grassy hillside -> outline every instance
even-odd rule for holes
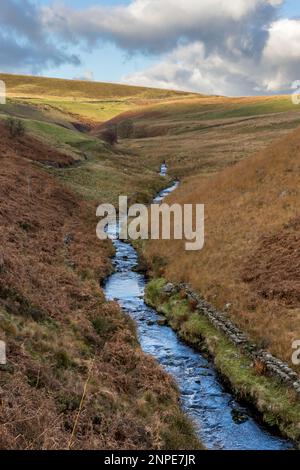
[[[298,129],[286,137],[253,156],[208,178],[200,175],[185,179],[180,187],[169,199],[169,203],[204,203],[206,213],[205,228],[206,238],[204,250],[197,252],[186,252],[182,241],[150,241],[145,248],[145,253],[149,263],[156,256],[162,256],[160,267],[152,265],[156,275],[163,275],[168,279],[189,282],[213,304],[222,309],[230,304],[229,313],[235,322],[263,347],[290,363],[292,352],[292,342],[300,337],[300,333],[299,220],[300,210],[299,185],[300,138]]]
[[[218,171],[251,155],[265,147],[273,141],[289,133],[300,125],[300,116],[299,107],[292,104],[290,97],[282,97],[229,99],[220,97],[196,97],[180,102],[163,104],[115,118],[114,122],[121,122],[130,118],[134,124],[134,133],[131,140],[125,142],[126,148],[144,160],[146,164],[157,166],[161,161],[166,160],[173,175],[179,177],[192,175],[196,173],[207,174]]]
[[[0,79],[6,83],[8,97],[18,101],[25,102],[37,106],[48,106],[64,113],[79,117],[86,120],[93,122],[105,121],[123,112],[161,101],[182,99],[190,94],[180,92],[114,84],[83,81],[55,79],[50,78],[0,74]]]
[[[36,97],[55,96],[60,99],[69,98],[75,98],[97,100],[111,98],[129,98],[162,99],[166,98],[179,97],[185,95],[189,93],[166,90],[123,85],[111,83],[104,83],[89,81],[70,80],[32,76],[5,74],[0,74],[0,79],[5,81],[9,94],[21,96],[26,96],[31,98]]]
[[[10,117],[20,119],[25,126],[26,136],[42,142],[41,149],[50,148],[65,155],[65,161],[77,164],[55,173],[58,177],[85,198],[92,199],[100,203],[104,197],[106,202],[117,202],[119,193],[127,194],[131,200],[138,200],[149,201],[152,195],[161,188],[162,181],[158,181],[157,174],[158,168],[149,169],[145,168],[144,162],[121,145],[112,148],[96,135],[90,133],[90,121],[85,119],[85,113],[89,114],[92,106],[100,110],[100,115],[95,116],[103,118],[103,112],[118,113],[127,99],[133,100],[130,107],[147,106],[146,98],[152,102],[165,101],[171,96],[179,99],[187,94],[118,85],[102,84],[10,75],[2,75],[1,78],[6,81],[9,97],[7,104],[0,107],[0,119],[4,122]],[[82,107],[83,113],[75,115],[71,112],[74,106]],[[57,103],[49,102],[47,92],[51,98],[56,93],[62,95],[57,98]],[[104,105],[99,106],[99,99],[102,95],[105,99]],[[114,108],[114,98],[120,103]],[[25,98],[20,98],[21,89],[24,93]],[[55,162],[50,160],[51,166],[58,166]],[[42,154],[39,161],[46,161]],[[76,95],[76,100],[71,96],[74,91]],[[68,106],[64,107],[66,98]],[[37,98],[39,94],[44,96]]]
[[[11,75],[0,75],[6,81],[9,99],[7,105],[1,106],[0,117],[4,118],[9,115],[16,116],[24,120],[28,131],[33,135],[78,160],[112,157],[111,151],[101,143],[101,130],[105,121],[120,123],[130,118],[134,123],[134,132],[130,139],[121,142],[118,151],[135,159],[136,165],[156,171],[162,160],[167,160],[173,175],[192,175],[199,172],[207,174],[219,170],[252,154],[272,141],[296,128],[300,123],[299,108],[291,103],[290,97],[248,98],[231,99],[222,97],[208,97],[168,91],[101,83],[72,81]],[[92,133],[87,133],[87,124],[92,126]]]
[[[77,195],[71,192],[43,169],[44,157],[58,164],[65,164],[65,155],[44,146],[27,136],[11,139],[6,129],[0,124],[0,196],[0,339],[7,343],[7,366],[1,366],[0,386],[1,390],[0,449],[126,449],[193,448],[199,446],[191,425],[183,415],[178,404],[178,392],[172,380],[149,358],[142,353],[138,344],[133,322],[122,313],[117,304],[106,302],[100,284],[111,270],[110,257],[113,251],[110,242],[99,242],[95,235],[95,204],[86,203]]]

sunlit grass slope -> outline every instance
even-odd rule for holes
[[[51,147],[73,158],[78,165],[56,171],[56,175],[83,197],[97,201],[117,202],[119,193],[126,194],[134,201],[139,200],[148,201],[156,190],[158,191],[163,183],[157,177],[158,168],[146,169],[143,160],[120,144],[113,148],[104,142],[100,137],[89,132],[91,125],[120,113],[129,108],[147,107],[149,103],[167,102],[170,98],[181,99],[189,95],[182,93],[119,85],[72,81],[10,75],[0,75],[7,85],[8,97],[7,103],[0,108],[0,119],[4,120],[10,117],[21,119],[24,124],[27,135],[31,135]]]
[[[19,100],[21,99],[34,104],[39,105],[44,104],[73,115],[77,115],[83,118],[98,122],[107,120],[123,112],[136,109],[141,106],[148,105],[151,103],[168,100],[182,99],[190,94],[182,92],[129,86],[117,84],[70,80],[14,75],[0,74],[0,79],[6,83],[8,96]]]

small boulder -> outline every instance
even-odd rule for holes
[[[176,293],[176,287],[171,283],[167,283],[163,288],[163,293],[169,295],[174,295],[172,294]]]
[[[157,320],[157,324],[160,326],[165,326],[169,323],[168,322],[166,318],[162,318]]]

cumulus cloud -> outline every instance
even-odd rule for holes
[[[266,36],[265,25],[269,24],[276,16],[277,7],[282,4],[284,0],[236,0],[232,2],[225,0],[134,0],[127,6],[119,6],[112,8],[96,6],[78,10],[66,6],[60,3],[43,8],[43,18],[46,27],[51,29],[66,39],[79,42],[83,40],[92,45],[106,39],[131,52],[138,51],[153,53],[160,53],[168,51],[182,41],[204,40],[208,49],[213,49],[217,43],[228,40],[229,32],[232,49],[238,47],[246,53],[259,49]]]
[[[130,84],[135,84],[143,86],[153,86],[161,88],[168,88],[200,92],[206,94],[232,95],[241,94],[239,95],[252,94],[257,85],[255,79],[252,75],[251,66],[251,60],[247,59],[238,62],[221,55],[216,52],[206,56],[205,45],[201,42],[194,42],[191,44],[181,46],[165,57],[163,62],[157,64],[149,69],[135,73],[124,78],[123,81]]]
[[[67,62],[76,65],[80,63],[79,58],[72,54],[68,54],[63,46],[57,46],[44,29],[40,10],[36,4],[29,0],[1,0],[0,15],[0,67],[2,71],[10,71],[37,72],[42,69],[52,65],[57,66]]]
[[[222,49],[216,48],[214,52],[207,54],[205,43],[200,41],[177,47],[174,51],[164,56],[163,61],[146,70],[140,71],[123,78],[123,82],[145,86],[153,86],[165,88],[183,89],[210,94],[231,95],[247,95],[284,92],[290,90],[293,81],[300,78],[300,20],[285,20],[277,20],[270,26],[267,39],[262,50],[260,57],[240,53],[232,54],[224,54]]]
[[[206,93],[230,95],[244,95],[286,92],[290,90],[292,82],[300,78],[300,19],[280,19],[269,12],[264,18],[264,22],[260,23],[248,16],[242,32],[230,29],[225,34],[224,41],[215,43],[212,49],[211,44],[211,37],[205,37],[197,41],[192,41],[187,44],[177,46],[169,53],[164,55],[163,60],[150,68],[124,77],[126,83],[167,88],[184,89]],[[271,6],[276,7],[275,2]]]
[[[269,37],[263,52],[262,63],[264,64],[263,87],[268,91],[277,91],[283,89],[288,89],[293,81],[300,78],[300,20],[283,19],[276,22],[271,26]]]

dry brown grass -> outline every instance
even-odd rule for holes
[[[300,116],[298,112],[287,112],[247,117],[247,105],[243,111],[245,115],[238,118],[217,118],[211,119],[211,113],[222,115],[223,109],[213,109],[209,106],[194,103],[189,113],[186,109],[184,114],[179,114],[178,105],[174,105],[173,114],[169,115],[158,115],[154,118],[149,117],[147,113],[134,123],[135,131],[135,138],[121,142],[124,148],[138,156],[145,166],[151,169],[158,168],[162,161],[166,161],[172,175],[180,178],[197,174],[208,175],[222,170],[256,153],[267,146],[275,140],[287,135],[300,124]],[[204,115],[200,120],[201,108]]]
[[[243,280],[250,283],[253,289],[262,297],[269,299],[276,299],[280,300],[288,306],[297,308],[300,303],[300,239],[299,235],[300,221],[299,217],[284,225],[273,235],[263,237],[254,255],[250,257],[244,268],[242,275]],[[287,194],[283,192],[281,197],[285,197]]]
[[[185,252],[183,243],[179,241],[153,241],[146,245],[146,256],[149,261],[159,253],[166,257],[167,263],[164,274],[168,279],[189,282],[211,302],[221,308],[226,304],[231,303],[230,315],[250,336],[272,352],[290,363],[292,351],[292,341],[300,338],[299,271],[299,250],[298,225],[291,221],[298,217],[300,209],[299,196],[300,144],[299,129],[258,154],[209,178],[200,176],[192,177],[183,181],[181,186],[169,199],[169,203],[204,203],[206,207],[206,239],[205,248],[200,252]]]
[[[113,252],[110,243],[97,241],[95,234],[94,206],[82,201],[41,169],[18,152],[19,147],[8,145],[4,139],[1,143],[0,177],[0,338],[7,342],[8,365],[0,369],[0,449],[66,449],[70,446],[75,449],[144,449],[172,447],[181,448],[198,447],[193,431],[181,413],[178,403],[178,392],[173,382],[157,365],[154,361],[143,354],[138,345],[132,321],[122,314],[117,304],[106,302],[99,284],[111,269],[109,257]],[[31,149],[30,160],[39,160],[37,148],[31,145],[32,140],[25,137],[21,144]]]

